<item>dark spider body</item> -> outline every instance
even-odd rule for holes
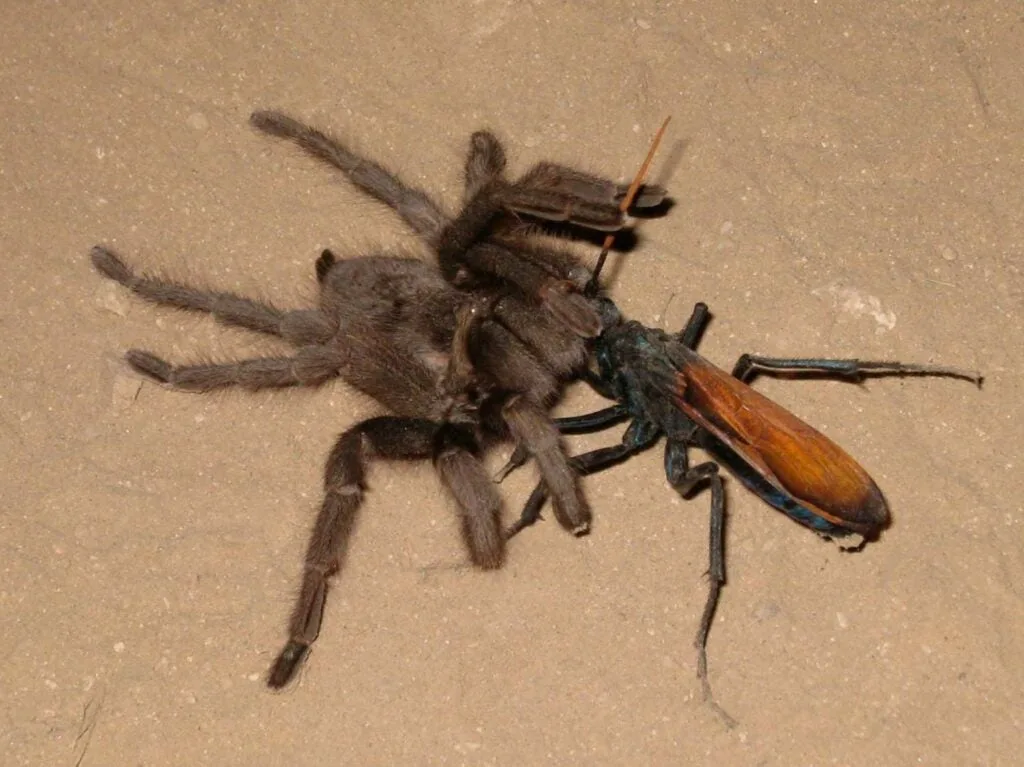
[[[324,497],[308,543],[302,584],[291,616],[288,641],[272,666],[267,682],[274,689],[289,683],[319,632],[331,577],[341,569],[366,485],[366,467],[372,460],[431,460],[459,511],[463,538],[473,565],[486,569],[500,567],[505,553],[500,497],[480,458],[489,444],[510,439],[536,460],[543,481],[555,498],[555,517],[576,535],[588,531],[591,513],[557,431],[546,412],[565,383],[586,365],[585,337],[601,331],[596,309],[578,290],[591,275],[570,254],[537,241],[517,218],[523,214],[609,231],[622,226],[621,185],[562,166],[541,162],[516,183],[488,183],[485,192],[477,188],[481,173],[493,178],[505,168],[504,150],[491,133],[474,133],[466,163],[467,203],[460,214],[451,220],[430,197],[328,136],[275,112],[256,112],[251,123],[266,133],[291,139],[308,153],[341,169],[358,188],[394,209],[438,254],[440,269],[414,259],[378,255],[338,261],[326,250],[315,266],[321,293],[316,308],[288,311],[233,293],[198,288],[158,276],[138,275],[117,255],[98,245],[91,253],[96,270],[152,303],[211,314],[222,323],[281,338],[295,348],[293,355],[215,364],[174,365],[146,351],[130,350],[125,358],[135,370],[174,389],[202,392],[236,386],[252,390],[321,385],[337,376],[386,407],[391,414],[368,419],[342,432],[329,454],[324,473]],[[494,234],[485,240],[474,229],[484,203]],[[652,188],[647,199],[655,205],[665,194]]]

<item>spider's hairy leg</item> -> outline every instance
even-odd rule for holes
[[[486,422],[495,417],[522,448],[536,459],[543,478],[553,489],[557,517],[565,528],[578,535],[588,532],[591,514],[575,473],[570,465],[559,432],[548,417],[542,404],[556,394],[556,383],[554,378],[506,327],[493,320],[493,309],[502,301],[489,297],[466,305],[459,311],[458,326],[451,346],[451,360],[447,377],[449,384],[456,381],[465,392],[470,383],[505,390],[484,404],[491,414],[483,416]],[[460,501],[462,509],[478,509],[476,517],[489,545],[504,539],[498,515],[500,502],[490,478],[475,456],[473,442],[459,441],[457,432],[452,431],[452,447],[462,447],[463,472],[460,483],[466,491],[474,495],[486,491],[492,498],[493,515],[482,514],[485,503]],[[472,547],[472,539],[467,536],[467,543]]]
[[[302,584],[289,622],[289,640],[273,664],[266,679],[270,688],[281,688],[289,682],[319,633],[327,596],[329,579],[341,569],[365,490],[365,463],[371,458],[414,460],[428,458],[433,452],[438,425],[428,420],[383,416],[369,419],[347,430],[338,438],[326,462],[324,478],[324,498],[307,546]]]
[[[624,217],[618,205],[612,202],[586,200],[560,191],[522,186],[515,184],[502,191],[499,199],[504,208],[547,221],[563,223],[570,223],[598,231],[616,232],[624,226]]]
[[[445,424],[435,437],[434,464],[443,484],[455,500],[460,511],[462,536],[473,564],[483,569],[497,569],[504,562],[505,540],[501,524],[501,499],[489,475],[477,456],[477,445],[468,430],[455,424]]]
[[[507,165],[506,153],[502,145],[495,135],[488,131],[478,131],[471,135],[470,148],[464,166],[464,178],[465,184],[464,201],[467,202],[481,192],[486,185],[501,178]]]
[[[440,390],[450,402],[445,424],[440,430],[436,439],[434,458],[435,467],[445,487],[456,501],[461,514],[461,532],[473,564],[485,569],[499,568],[503,562],[505,545],[501,527],[501,499],[485,468],[478,458],[479,446],[474,435],[467,425],[476,421],[482,392],[477,370],[470,353],[471,339],[483,318],[488,315],[494,302],[493,297],[475,297],[458,309],[447,369],[440,383]]]
[[[494,297],[485,295],[472,297],[457,310],[455,329],[452,339],[447,369],[441,383],[441,391],[450,397],[466,398],[473,393],[478,383],[475,369],[469,349],[471,339],[474,335],[475,327],[484,317],[489,315],[496,301]]]
[[[417,234],[431,244],[435,241],[448,220],[441,208],[424,192],[403,183],[400,178],[379,164],[354,152],[337,139],[277,111],[254,111],[250,117],[250,125],[265,133],[291,141],[308,154],[342,171],[352,184],[365,193],[395,210]]]
[[[257,358],[219,364],[215,363],[184,365],[174,365],[147,351],[131,348],[124,357],[134,371],[179,390],[203,392],[235,386],[253,390],[294,386],[318,386],[335,377],[347,363],[347,358],[335,348],[316,345],[300,347],[294,356]]]
[[[543,305],[556,317],[582,337],[594,337],[600,333],[601,325],[597,312],[569,281],[555,278],[544,268],[523,257],[513,249],[488,241],[477,241],[484,236],[483,228],[456,231],[461,222],[457,219],[457,223],[445,231],[438,249],[438,256],[442,273],[449,281],[456,282],[464,264],[473,273],[497,278],[512,286],[535,302]]]
[[[502,399],[492,398],[490,406],[500,403],[499,407],[484,413],[485,422],[497,421],[500,425],[491,427],[496,432],[504,429],[524,451],[536,459],[543,481],[552,488],[557,518],[563,527],[578,535],[589,531],[591,513],[575,472],[570,465],[560,435],[546,414],[546,406],[557,393],[557,381],[551,369],[545,367],[512,331],[499,322],[487,319],[477,324],[474,335],[466,334],[472,347],[464,352],[472,358],[477,372],[485,383],[508,392]]]
[[[529,237],[534,228],[514,214],[503,216],[493,229],[498,241],[517,254],[562,280],[567,280],[581,287],[590,279],[590,272],[582,266],[574,255],[563,249],[543,245]],[[480,131],[471,136],[470,147],[464,167],[465,192],[463,201],[468,202],[489,184],[502,179],[506,166],[505,150],[497,138],[490,132]],[[602,188],[616,185],[607,180],[594,177],[594,182]],[[525,177],[515,184],[521,186],[536,186],[535,182]],[[572,193],[573,189],[565,185],[558,187],[560,191]],[[562,168],[543,162],[539,167]],[[573,173],[572,169],[566,169],[566,173]]]
[[[532,356],[541,361],[544,366],[559,379],[566,379],[574,376],[584,367],[587,356],[586,343],[562,321],[550,314],[541,312],[517,295],[503,296],[493,307],[493,318],[506,329],[527,348]]]
[[[537,462],[543,483],[551,495],[556,518],[563,527],[576,535],[589,533],[592,514],[579,482],[579,477],[570,462],[557,428],[537,405],[522,397],[517,397],[510,400],[503,409],[503,416],[513,436]]]
[[[533,187],[554,190],[593,203],[614,204],[617,208],[625,198],[630,184],[621,184],[568,166],[542,161],[534,166],[516,182],[517,186]],[[668,191],[659,185],[645,184],[640,187],[629,209],[631,210],[652,208],[664,203]]]
[[[489,319],[479,323],[469,337],[471,348],[467,351],[475,367],[475,373],[493,390],[508,395],[515,393],[525,395],[532,401],[544,407],[554,400],[561,385],[552,370],[546,367],[538,355],[534,355],[510,330],[500,323]],[[491,397],[488,404],[492,405],[505,402],[502,397]],[[495,431],[500,432],[506,431],[503,426],[497,425]]]
[[[565,221],[602,231],[618,231],[624,223],[624,216],[613,191],[619,188],[613,182],[549,163],[541,163],[522,179],[514,184],[501,180],[506,164],[504,149],[498,139],[488,131],[478,131],[472,134],[464,171],[467,207],[476,198],[482,195],[493,198],[491,203],[513,211],[552,221]],[[559,172],[571,175],[573,183],[553,175]],[[597,189],[592,189],[580,179],[584,179]]]
[[[255,300],[230,292],[201,289],[183,283],[158,276],[136,274],[118,255],[100,245],[91,250],[91,260],[95,268],[104,276],[121,284],[142,298],[156,304],[184,310],[208,313],[223,324],[279,337],[294,344],[311,344],[324,342],[333,334],[335,328],[326,316],[317,311],[283,311],[265,302]]]
[[[620,444],[594,450],[568,458],[570,465],[579,475],[589,475],[625,461],[629,457],[650,447],[661,437],[662,432],[655,424],[638,418],[633,420],[622,437]],[[600,430],[620,421],[628,412],[619,405],[586,415],[567,419],[556,419],[553,423],[560,433],[588,433]],[[550,493],[543,479],[538,483],[524,506],[519,519],[506,532],[506,537],[511,538],[540,519],[540,513]],[[501,479],[513,470],[524,463],[528,455],[520,445],[516,450],[500,474]]]
[[[504,151],[494,134],[480,130],[472,135],[464,172],[468,196],[462,210],[441,232],[436,248],[441,272],[448,281],[457,282],[466,271],[484,279],[497,279],[511,286],[542,305],[581,336],[591,337],[600,332],[600,322],[596,313],[586,300],[576,294],[574,285],[563,277],[556,277],[551,270],[565,264],[554,263],[550,266],[519,254],[515,243],[487,240],[512,210],[555,221],[570,221],[592,228],[617,230],[621,227],[623,214],[615,204],[604,202],[592,203],[555,190],[507,183],[500,177],[505,165]]]

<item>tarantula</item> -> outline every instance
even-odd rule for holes
[[[460,215],[450,220],[427,195],[321,133],[276,113],[256,112],[251,122],[263,131],[290,138],[311,153],[343,169],[356,186],[394,208],[439,254],[441,270],[414,259],[377,255],[339,261],[327,250],[315,264],[321,295],[316,309],[283,311],[269,304],[232,293],[198,288],[158,276],[138,275],[112,251],[97,245],[91,255],[95,269],[153,303],[211,314],[222,323],[278,337],[296,346],[296,354],[217,364],[174,365],[147,351],[131,349],[125,359],[137,372],[175,389],[202,392],[233,386],[251,389],[318,386],[337,376],[385,406],[391,414],[367,419],[340,434],[326,461],[324,498],[307,547],[302,583],[289,623],[289,639],[269,670],[267,685],[280,689],[292,679],[319,632],[330,578],[340,570],[364,492],[366,463],[374,459],[432,459],[441,481],[458,506],[463,538],[473,564],[485,570],[501,566],[505,551],[500,498],[479,457],[494,442],[510,438],[532,455],[554,500],[555,517],[576,535],[588,531],[591,514],[557,432],[546,413],[565,381],[586,362],[584,337],[600,331],[595,310],[577,290],[587,273],[568,253],[532,243],[515,217],[521,214],[613,230],[622,225],[619,185],[561,166],[542,162],[515,184],[496,183],[505,161],[500,143],[488,132],[474,134],[465,168],[469,203]],[[485,226],[477,226],[473,202],[486,196],[490,212]]]

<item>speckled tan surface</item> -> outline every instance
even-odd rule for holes
[[[1024,219],[1024,13],[1018,3],[710,3],[314,2],[300,4],[114,3],[35,4],[5,18],[0,49],[0,285],[0,462],[0,763],[14,765],[1014,764],[1024,748],[1024,658],[1021,362]],[[630,177],[663,115],[675,117],[655,171],[678,203],[666,218],[643,223],[639,248],[618,267],[612,295],[634,318],[676,328],[700,298],[717,314],[702,351],[724,366],[744,351],[948,362],[985,371],[985,389],[944,380],[758,384],[857,455],[887,493],[896,523],[860,555],[843,555],[729,482],[728,576],[709,651],[716,694],[741,725],[728,731],[700,701],[691,641],[703,605],[707,496],[684,504],[664,482],[657,450],[586,485],[599,517],[590,538],[575,541],[548,523],[515,540],[506,569],[493,575],[440,567],[463,561],[452,517],[429,466],[374,470],[370,500],[316,649],[298,686],[274,696],[259,681],[281,640],[307,528],[318,500],[321,464],[335,434],[374,407],[339,386],[308,394],[187,396],[137,382],[118,362],[124,348],[140,344],[174,357],[253,353],[263,342],[130,299],[91,272],[88,247],[106,242],[137,263],[298,304],[312,296],[312,262],[321,246],[356,255],[378,245],[416,247],[398,223],[313,162],[247,129],[249,111],[272,105],[356,139],[363,149],[455,204],[463,146],[471,129],[491,125],[513,146],[516,169],[544,156]],[[511,515],[531,483],[527,473],[504,487]],[[597,402],[579,392],[562,409],[577,413]]]

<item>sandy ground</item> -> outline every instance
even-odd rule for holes
[[[35,4],[5,18],[0,55],[2,270],[0,685],[0,759],[5,765],[988,764],[1017,764],[1024,744],[1021,368],[1024,139],[1024,17],[1018,2],[888,3],[516,3],[494,0],[437,4],[314,2],[303,4],[116,3]],[[548,522],[513,542],[507,568],[491,575],[449,567],[464,561],[451,513],[429,466],[380,468],[321,637],[298,685],[271,695],[260,680],[281,641],[326,453],[337,432],[375,408],[340,385],[307,394],[188,396],[141,383],[119,360],[135,344],[178,358],[256,354],[266,343],[207,321],[145,306],[91,271],[88,248],[106,242],[137,264],[300,305],[313,295],[312,262],[322,246],[353,255],[381,246],[414,250],[414,237],[326,170],[246,127],[251,109],[274,106],[334,130],[455,206],[462,155],[470,130],[490,125],[512,145],[517,170],[544,156],[629,178],[663,116],[675,117],[655,171],[677,201],[668,217],[642,223],[638,248],[618,264],[611,292],[627,313],[651,325],[678,328],[697,299],[716,312],[702,352],[726,367],[742,351],[946,362],[985,372],[984,390],[950,380],[874,380],[867,384],[759,382],[760,387],[851,450],[887,492],[895,524],[862,554],[843,554],[729,482],[728,580],[710,642],[711,677],[721,703],[740,723],[729,731],[701,701],[691,643],[705,595],[707,494],[683,503],[664,482],[658,450],[585,485],[598,515],[593,535],[576,541]],[[526,471],[503,487],[512,516],[533,481]],[[598,404],[593,395],[575,391],[559,411],[581,412]]]

